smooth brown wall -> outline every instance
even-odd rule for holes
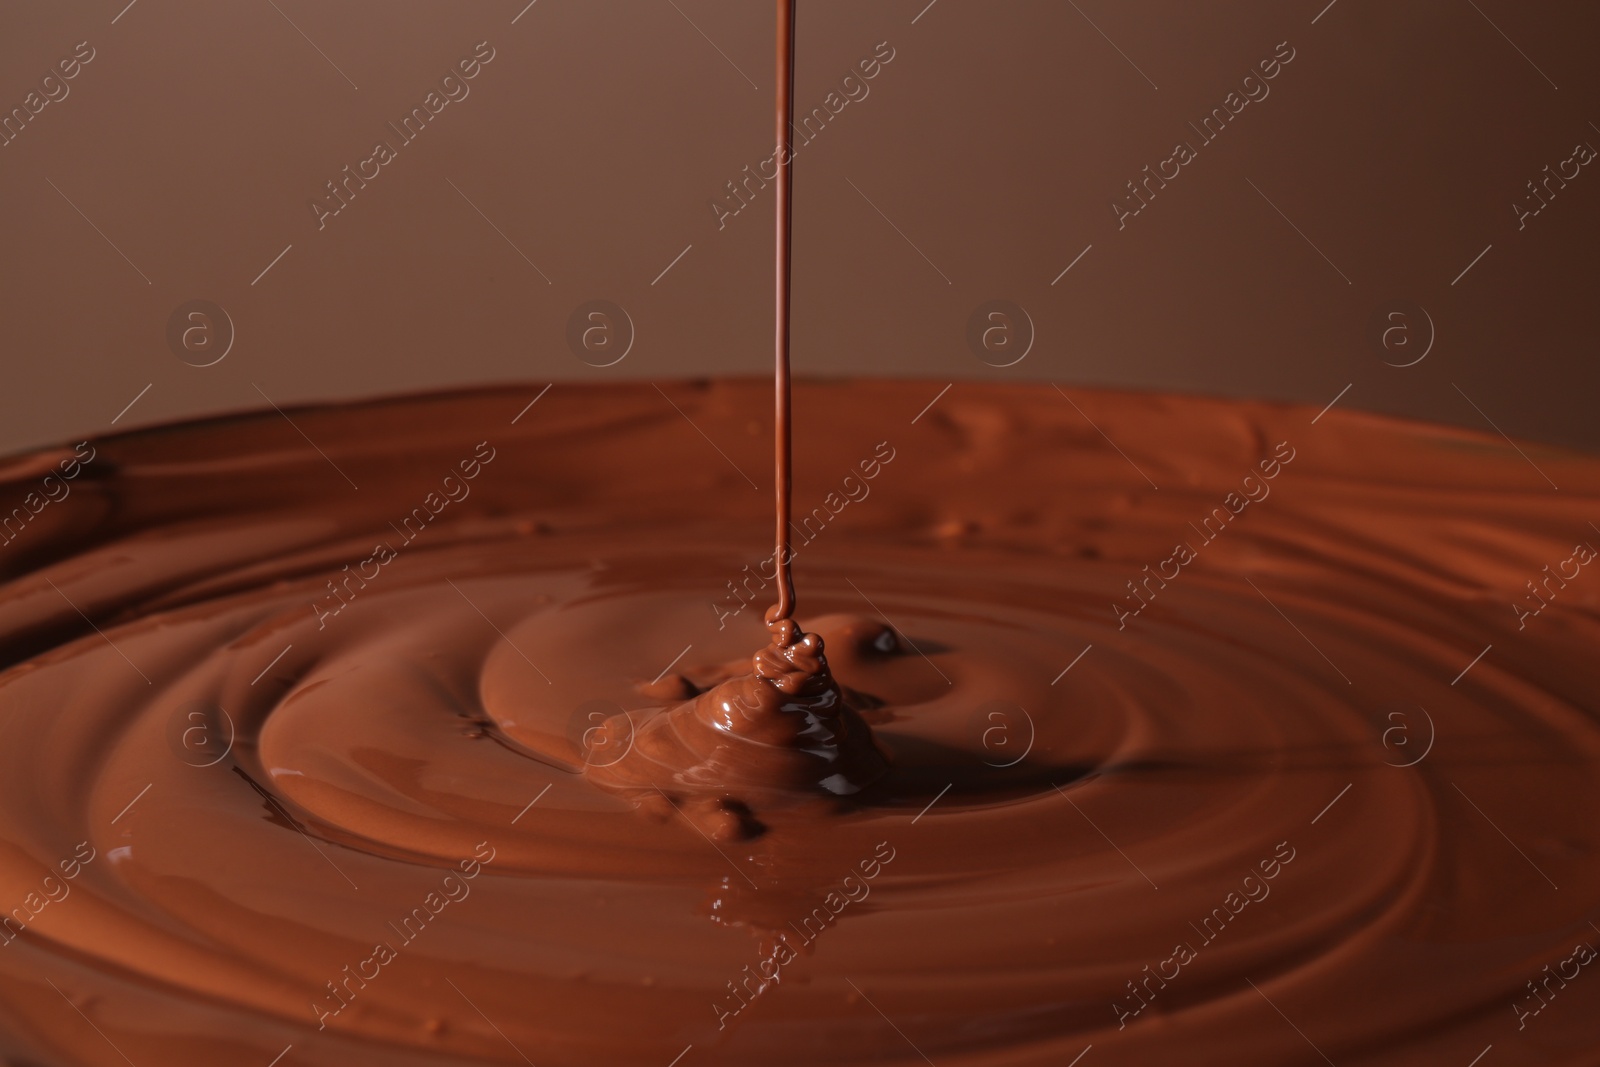
[[[1583,165],[1536,216],[1517,219],[1530,182],[1600,139],[1593,47],[1600,9],[1575,2],[1529,5],[1497,0],[1240,0],[1218,4],[1176,0],[801,0],[799,105],[814,107],[883,41],[895,56],[797,157],[796,370],[806,374],[1038,379],[1269,397],[1411,415],[1598,448],[1592,330],[1600,167]],[[5,320],[1,450],[217,411],[505,381],[531,397],[551,380],[765,373],[770,362],[770,189],[720,227],[712,199],[769,153],[772,4],[753,0],[547,0],[482,3],[112,0],[102,3],[9,5],[0,12],[0,108],[24,107],[43,76],[85,40],[95,55],[0,151],[0,280]],[[602,370],[579,361],[565,339],[573,309],[595,298],[625,307],[637,333],[626,359]],[[1027,358],[1006,369],[980,363],[966,339],[973,310],[996,298],[1025,308],[1037,334]],[[174,309],[199,297],[225,308],[237,335],[222,361],[200,369],[177,358],[166,337]],[[485,40],[495,56],[409,145],[388,128]],[[310,202],[381,139],[398,146],[395,159],[320,227]],[[1208,145],[1191,128],[1263,61],[1292,48],[1293,57]],[[1185,140],[1197,154],[1138,214],[1119,221],[1111,203]],[[1384,349],[1373,321],[1405,303],[1413,345]],[[1407,369],[1425,333],[1420,306],[1438,334],[1426,358]]]

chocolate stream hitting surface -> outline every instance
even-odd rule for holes
[[[609,758],[636,745],[633,715],[625,711],[585,734],[585,757],[592,779],[648,805],[658,799],[680,808],[712,839],[755,836],[764,830],[751,803],[759,795],[763,806],[819,789],[836,796],[855,795],[881,777],[887,765],[860,713],[831,675],[819,634],[803,632],[793,620],[796,601],[790,540],[793,484],[790,349],[792,226],[792,159],[783,149],[775,157],[779,170],[775,200],[775,317],[774,426],[775,538],[771,562],[778,600],[764,615],[771,642],[752,658],[750,674],[732,677],[670,711],[652,714],[638,731],[636,756]],[[775,127],[776,144],[785,145],[793,123],[795,0],[777,0]],[[694,685],[678,681],[651,695],[689,695]],[[898,641],[886,627],[866,639],[882,641],[886,651]]]
[[[792,160],[781,150],[775,158],[779,169],[775,201],[775,315],[774,426],[775,538],[771,562],[778,600],[764,615],[771,642],[752,658],[750,672],[729,679],[673,709],[651,714],[640,729],[626,710],[584,735],[585,762],[593,780],[649,806],[658,799],[681,809],[712,840],[757,836],[764,829],[752,803],[758,796],[763,807],[819,789],[835,796],[855,795],[881,777],[886,766],[882,752],[873,744],[868,726],[831,675],[819,634],[803,632],[792,619],[796,602],[790,537],[793,487],[790,337],[792,230]],[[785,144],[793,121],[795,0],[777,0],[775,126],[776,144]],[[688,696],[695,686],[678,678],[650,694]],[[885,627],[877,637],[888,647],[897,640]],[[610,757],[633,748],[627,757]]]
[[[762,517],[739,464],[683,425],[739,454],[762,434],[760,387],[739,381],[688,386],[665,408],[653,387],[571,386],[512,417],[503,391],[442,395],[160,429],[19,458],[0,472],[0,489],[26,501],[0,557],[0,893],[0,1052],[10,1064],[875,1064],[1004,1065],[1226,1061],[1251,1064],[1463,1062],[1480,1045],[1500,1063],[1595,1064],[1595,823],[1589,798],[1600,747],[1593,706],[1594,595],[1585,587],[1600,463],[1574,455],[1541,456],[1563,493],[1534,486],[1522,454],[1480,436],[1339,413],[1155,396],[1099,395],[1092,424],[1052,389],[965,385],[930,415],[922,383],[800,384],[811,507],[795,524],[789,351],[792,179],[781,149],[775,199],[774,552],[749,560]],[[795,3],[777,0],[777,143],[792,127]],[[818,612],[796,620],[795,556]]]
[[[772,506],[650,386],[558,386],[513,425],[528,397],[490,390],[293,412],[324,458],[276,413],[133,433],[10,460],[0,475],[6,500],[67,486],[0,549],[0,1051],[15,1065],[260,1063],[317,1064],[817,1064],[1066,1064],[1091,1044],[1094,1063],[1243,1062],[1348,1064],[1466,1063],[1491,1043],[1495,1063],[1593,1064],[1595,847],[1594,521],[1600,463],[1525,445],[1560,494],[1499,438],[1329,411],[1153,395],[1073,393],[1092,425],[1052,388],[959,384],[913,425],[939,383],[797,383],[798,453],[794,563],[807,595],[802,638],[770,644],[773,558],[756,558]],[[727,381],[667,387],[676,404],[740,468],[757,469],[771,431],[768,385]]]

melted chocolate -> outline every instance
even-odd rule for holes
[[[808,594],[803,628],[827,641],[835,704],[870,725],[888,766],[856,793],[817,787],[849,716],[793,715],[825,743],[697,751],[746,797],[758,833],[718,836],[683,810],[598,780],[593,724],[627,711],[640,723],[613,772],[706,733],[664,731],[748,670],[775,572],[751,552],[771,523],[770,498],[755,491],[651,386],[558,386],[513,426],[531,395],[491,391],[292,412],[321,455],[276,413],[133,433],[12,461],[0,473],[6,499],[22,499],[62,463],[81,463],[69,496],[42,509],[0,556],[0,909],[0,1052],[19,1065],[267,1063],[292,1044],[283,1064],[627,1063],[694,1064],[1057,1064],[1146,1064],[1214,1055],[1260,1063],[1357,1063],[1468,1062],[1490,1043],[1495,1062],[1579,1065],[1592,1059],[1596,816],[1587,798],[1600,757],[1593,682],[1600,462],[1528,446],[1558,495],[1501,439],[1337,411],[1171,397],[1073,393],[1121,453],[1052,388],[960,384],[911,425],[942,383],[797,383],[796,571]],[[766,454],[768,385],[720,382],[668,388],[683,412],[745,470]]]
[[[836,796],[854,795],[881,778],[887,766],[883,754],[873,742],[867,725],[830,673],[821,636],[803,632],[792,619],[796,601],[791,569],[790,535],[793,488],[790,349],[792,226],[792,161],[786,147],[793,120],[795,0],[777,0],[776,124],[778,179],[776,196],[774,429],[775,533],[773,562],[778,601],[764,615],[771,642],[753,657],[750,670],[673,709],[656,709],[637,728],[631,712],[613,716],[585,736],[585,764],[595,781],[649,805],[658,799],[682,810],[710,838],[722,840],[756,836],[764,829],[755,812],[755,802],[784,804],[817,789]],[[693,689],[679,684],[683,696]]]
[[[777,0],[775,124],[774,163],[778,170],[775,186],[775,425],[775,562],[778,600],[770,621],[779,622],[793,618],[795,597],[790,558],[790,526],[792,514],[792,443],[790,346],[791,340],[793,197],[792,153],[789,149],[794,113],[795,24],[796,0]]]

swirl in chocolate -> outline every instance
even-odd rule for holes
[[[1390,1067],[1472,1061],[1582,1066],[1593,1059],[1587,980],[1539,984],[1594,935],[1600,828],[1591,796],[1600,754],[1593,667],[1600,585],[1585,569],[1524,630],[1508,606],[1543,567],[1600,534],[1600,461],[1524,444],[1558,494],[1501,438],[1354,414],[1205,399],[1073,391],[1093,427],[1052,388],[959,383],[912,426],[944,382],[795,383],[796,500],[816,500],[887,436],[901,458],[794,560],[806,608],[774,638],[752,611],[720,621],[706,604],[767,551],[773,507],[651,385],[557,386],[513,426],[532,394],[494,390],[292,412],[319,455],[277,412],[98,438],[71,491],[0,553],[0,906],[0,1060],[47,1067],[270,1065],[301,1067],[451,1067],[471,1063],[709,1067],[936,1063],[941,1067],[1063,1067],[1138,1067],[1169,1062],[1312,1063]],[[1123,630],[1109,608],[1120,596],[1286,439],[1295,462]],[[769,383],[727,381],[662,388],[745,471],[770,458]],[[372,578],[364,562],[485,438],[496,458]],[[68,448],[13,459],[0,468],[0,495],[17,499],[73,454]],[[620,759],[583,735],[620,715],[635,727]],[[78,854],[71,892],[40,903]],[[1395,752],[1398,707],[1410,742]]]

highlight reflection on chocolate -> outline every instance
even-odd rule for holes
[[[649,723],[610,772],[689,767],[677,750],[711,734],[704,698],[737,677],[766,638],[758,565],[771,505],[649,386],[561,386],[513,426],[526,398],[488,391],[293,412],[323,458],[275,413],[123,435],[13,461],[3,475],[12,496],[77,462],[70,506],[47,506],[13,545],[0,604],[0,869],[4,1053],[21,1064],[168,1063],[308,1064],[672,1063],[811,1063],[1063,1064],[1092,1044],[1096,1063],[1147,1064],[1210,1048],[1249,1063],[1335,1062],[1405,1064],[1508,1051],[1506,1062],[1587,1063],[1596,818],[1580,797],[1599,757],[1590,662],[1598,628],[1586,570],[1600,465],[1575,455],[1538,454],[1561,494],[1530,492],[1527,464],[1498,438],[1341,413],[1152,395],[1073,393],[1123,456],[1051,388],[960,384],[911,426],[938,383],[796,383],[797,515],[834,514],[794,540],[804,630],[822,635],[837,692],[888,758],[859,792],[800,788],[827,753],[778,745],[709,756],[717,777],[748,774],[757,833],[727,833],[662,799],[643,806],[595,768],[573,711],[598,702]],[[668,388],[672,401],[746,470],[764,453],[769,383],[724,381]]]

